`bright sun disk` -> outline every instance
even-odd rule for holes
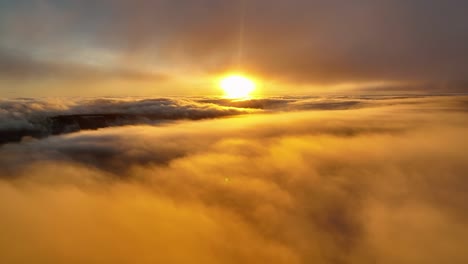
[[[253,92],[255,88],[255,83],[250,79],[241,75],[231,75],[222,79],[220,83],[220,87],[224,90],[226,98],[237,99],[248,98],[251,92]]]

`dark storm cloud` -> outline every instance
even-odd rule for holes
[[[340,111],[308,111],[240,116],[226,119],[191,121],[161,126],[139,126],[111,128],[0,146],[0,232],[0,261],[7,263],[45,262],[50,263],[155,263],[343,263],[466,263],[468,256],[464,251],[467,240],[466,172],[468,168],[465,137],[468,132],[466,97],[439,97],[403,98],[382,98],[383,105],[374,109],[365,108]]]
[[[245,1],[243,67],[270,78],[300,83],[319,84],[384,81],[431,83],[422,89],[428,90],[437,89],[449,82],[464,83],[468,74],[468,19],[464,13],[468,6],[466,1],[451,0],[447,1],[428,0],[395,1],[383,0],[378,1],[362,0],[356,1],[254,0]],[[97,48],[111,52],[117,56],[119,63],[151,63],[166,67],[179,66],[211,72],[220,72],[226,69],[237,67],[241,3],[237,1],[198,0],[194,1],[140,1],[102,1],[98,2],[82,1],[41,1],[41,7],[35,15],[30,15],[33,5],[25,4],[10,8],[15,15],[8,16],[10,28],[6,27],[8,39],[13,40],[30,40],[32,35],[38,49],[52,46],[56,50],[68,51],[74,49],[77,43],[84,43],[76,49]],[[25,27],[21,22],[24,16],[37,23]],[[454,90],[466,92],[466,84]],[[41,27],[32,31],[44,33],[28,34],[35,27]],[[47,41],[53,39],[53,44]]]

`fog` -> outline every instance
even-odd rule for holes
[[[468,132],[467,97],[453,97],[392,98],[359,98],[360,107],[334,109],[302,107],[318,100],[309,98],[283,104],[272,107],[247,114],[201,120],[182,120],[159,124],[135,124],[80,131],[38,139],[24,138],[21,142],[4,144],[0,149],[0,262],[5,263],[385,263],[466,263],[468,259],[465,248],[468,241],[467,179],[468,163],[466,136]],[[209,99],[220,104],[229,104],[223,100]],[[358,100],[341,98],[340,102]]]

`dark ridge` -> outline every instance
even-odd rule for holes
[[[115,126],[119,123],[123,124],[129,124],[142,118],[136,115],[114,114],[94,114],[80,115],[62,115],[56,116],[49,118],[50,122],[50,134],[55,135],[80,131],[81,130],[94,130],[111,126]]]
[[[64,115],[60,115],[49,118],[50,124],[50,134],[55,135],[80,131],[81,130],[94,130],[107,127],[137,124],[148,123],[157,123],[158,121],[179,120],[185,119],[196,120],[210,118],[205,115],[207,114],[199,113],[201,114],[192,113],[189,115],[174,115],[169,113],[145,114],[124,114],[115,113],[111,114],[86,114]]]
[[[13,142],[19,142],[25,137],[41,138],[45,136],[43,131],[42,131],[38,129],[37,130],[33,129],[27,130],[29,129],[22,129],[20,130],[0,130],[0,145]]]
[[[0,145],[11,143],[20,142],[24,137],[29,137],[38,139],[53,135],[57,135],[77,132],[83,130],[95,130],[108,127],[150,123],[153,124],[171,120],[177,120],[186,119],[197,120],[207,118],[206,115],[202,114],[191,113],[190,115],[175,115],[167,113],[149,114],[123,114],[115,113],[113,114],[86,114],[60,115],[47,118],[39,122],[35,122],[34,124],[37,128],[32,129],[10,130],[0,130]]]

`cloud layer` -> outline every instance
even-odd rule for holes
[[[73,98],[63,99],[26,99],[0,100],[0,133],[1,137],[0,144],[18,141],[25,137],[31,137],[40,138],[60,134],[107,127],[137,124],[152,124],[183,119],[195,119],[214,118],[251,112],[254,110],[243,109],[226,106],[225,107],[214,104],[198,102],[194,100],[179,98],[181,99],[160,98],[156,99],[114,98],[88,99]]]
[[[367,104],[342,110],[298,111],[284,110],[293,105],[310,106],[310,98],[280,104],[272,99],[275,110],[267,110],[260,113],[217,119],[180,122],[156,126],[149,125],[113,127],[0,146],[0,263],[42,263],[363,263],[466,263],[468,259],[465,249],[468,235],[466,196],[468,161],[466,138],[468,126],[466,97],[358,99]]]
[[[125,97],[88,99],[82,98],[51,98],[41,99],[25,98],[0,100],[0,144],[20,141],[26,137],[43,138],[48,136],[75,132],[83,130],[93,130],[107,127],[146,124],[154,125],[177,120],[194,120],[223,117],[251,113],[287,111],[320,110],[338,110],[385,106],[397,103],[402,104],[417,104],[422,105],[438,101],[438,97],[416,96],[331,96],[329,97],[287,97],[265,98],[245,100],[235,100],[216,98],[142,98],[123,98]],[[465,103],[464,99],[459,99],[459,104]],[[453,107],[458,107],[452,101]]]

